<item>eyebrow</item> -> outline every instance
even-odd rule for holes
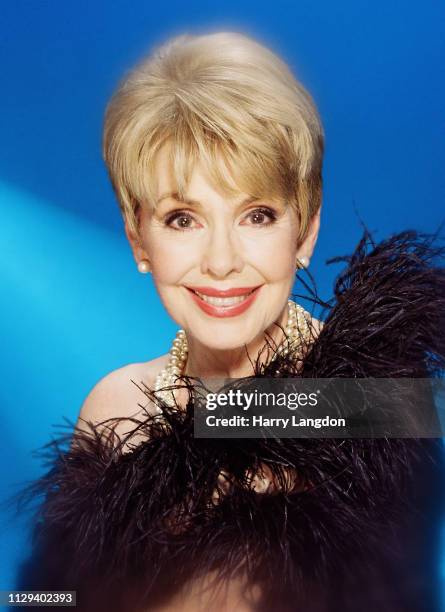
[[[197,200],[185,197],[181,198],[177,192],[167,192],[159,197],[156,202],[156,206],[163,200],[169,198],[174,200],[180,203],[186,204],[192,206],[202,206],[201,202]],[[236,205],[241,206],[246,205],[259,200],[259,198],[253,196],[249,196],[244,200]]]

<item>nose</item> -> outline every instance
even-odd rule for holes
[[[201,264],[201,273],[218,278],[223,278],[234,272],[241,272],[244,264],[239,243],[231,228],[224,225],[215,228],[209,234],[204,253],[203,254]]]

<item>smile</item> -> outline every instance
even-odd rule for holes
[[[209,287],[187,287],[187,288],[195,302],[206,314],[216,317],[225,317],[236,316],[244,312],[254,301],[258,293],[261,286],[255,287],[244,287],[221,290]]]

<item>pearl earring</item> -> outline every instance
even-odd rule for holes
[[[307,268],[309,265],[309,259],[307,256],[303,256],[299,258],[297,258],[297,269],[302,268]]]
[[[143,274],[150,272],[150,264],[148,260],[146,259],[142,259],[144,260],[139,261],[137,265],[139,273],[145,273]]]

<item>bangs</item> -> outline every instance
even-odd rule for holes
[[[103,154],[116,195],[125,218],[132,230],[138,232],[138,213],[141,206],[154,207],[157,197],[156,161],[161,149],[167,145],[175,184],[170,187],[184,200],[194,167],[199,162],[215,189],[231,197],[241,193],[254,198],[280,200],[294,207],[300,219],[300,234],[303,235],[311,218],[321,205],[322,183],[321,173],[324,145],[323,130],[317,110],[309,94],[278,58],[246,37],[223,33],[203,37],[175,39],[159,52],[145,60],[128,75],[112,98],[107,108],[104,127]]]
[[[176,119],[174,126],[159,127],[149,138],[143,138],[136,161],[127,156],[124,171],[127,189],[135,201],[154,208],[157,197],[156,187],[156,164],[160,150],[166,146],[174,180],[172,189],[181,199],[185,198],[189,183],[196,164],[200,164],[214,188],[231,198],[241,193],[260,199],[283,200],[287,203],[294,203],[298,191],[299,175],[297,162],[286,144],[285,136],[274,124],[260,126],[258,121],[248,127],[244,116],[243,129],[236,128],[235,122],[223,122],[219,116],[219,126],[203,120],[187,109],[182,108]]]

